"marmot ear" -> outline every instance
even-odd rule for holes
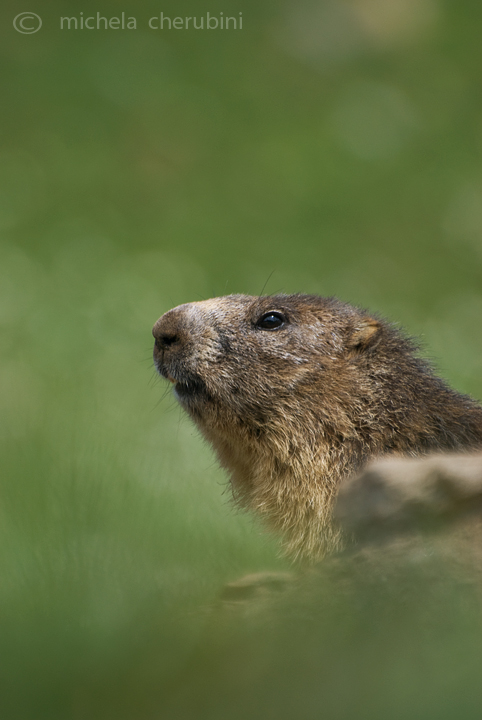
[[[366,317],[359,321],[355,326],[348,342],[348,349],[355,351],[362,351],[376,344],[380,338],[381,334],[381,324],[377,319],[370,317]]]

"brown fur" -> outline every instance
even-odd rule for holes
[[[233,295],[179,306],[163,315],[154,326],[154,359],[160,374],[172,381],[179,401],[217,452],[220,462],[230,473],[234,495],[239,502],[264,516],[271,526],[285,534],[289,553],[316,559],[341,546],[340,531],[332,524],[332,507],[339,484],[373,458],[389,453],[414,456],[435,450],[457,450],[482,447],[482,408],[472,399],[449,388],[417,354],[417,347],[389,323],[335,299],[304,295],[251,296]],[[268,312],[279,312],[286,322],[280,327],[265,330],[257,323]]]

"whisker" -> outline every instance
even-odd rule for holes
[[[261,297],[264,293],[264,291],[269,281],[273,275],[275,271],[275,269],[273,269],[269,275],[263,286],[261,291],[259,294]]]

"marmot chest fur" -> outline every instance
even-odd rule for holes
[[[256,511],[285,536],[289,553],[317,559],[340,546],[341,538],[331,519],[333,502],[340,483],[370,459],[389,453],[414,456],[435,450],[458,450],[482,447],[482,408],[472,399],[449,388],[417,354],[417,347],[388,322],[333,298],[304,295],[249,296],[233,295],[181,305],[164,314],[154,325],[154,361],[160,374],[174,383],[174,394],[215,450],[222,465],[229,471],[235,499]]]

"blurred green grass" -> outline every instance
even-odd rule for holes
[[[201,6],[193,2],[131,5],[46,1],[36,11],[44,18],[41,31],[28,37],[14,31],[11,20],[27,7],[9,0],[0,9],[0,135],[1,515],[0,632],[5,663],[0,675],[3,718],[151,717],[184,669],[202,636],[204,608],[216,598],[222,584],[246,572],[287,567],[274,538],[231,506],[224,475],[152,370],[150,328],[160,314],[179,303],[229,292],[296,291],[332,294],[386,314],[422,338],[427,352],[454,386],[482,399],[482,177],[480,167],[482,140],[480,81],[482,8],[476,2],[372,1],[279,3],[247,0]],[[160,12],[172,16],[244,14],[242,32],[150,31],[146,20]],[[118,15],[122,10],[138,19],[136,31],[59,31],[59,16]]]

